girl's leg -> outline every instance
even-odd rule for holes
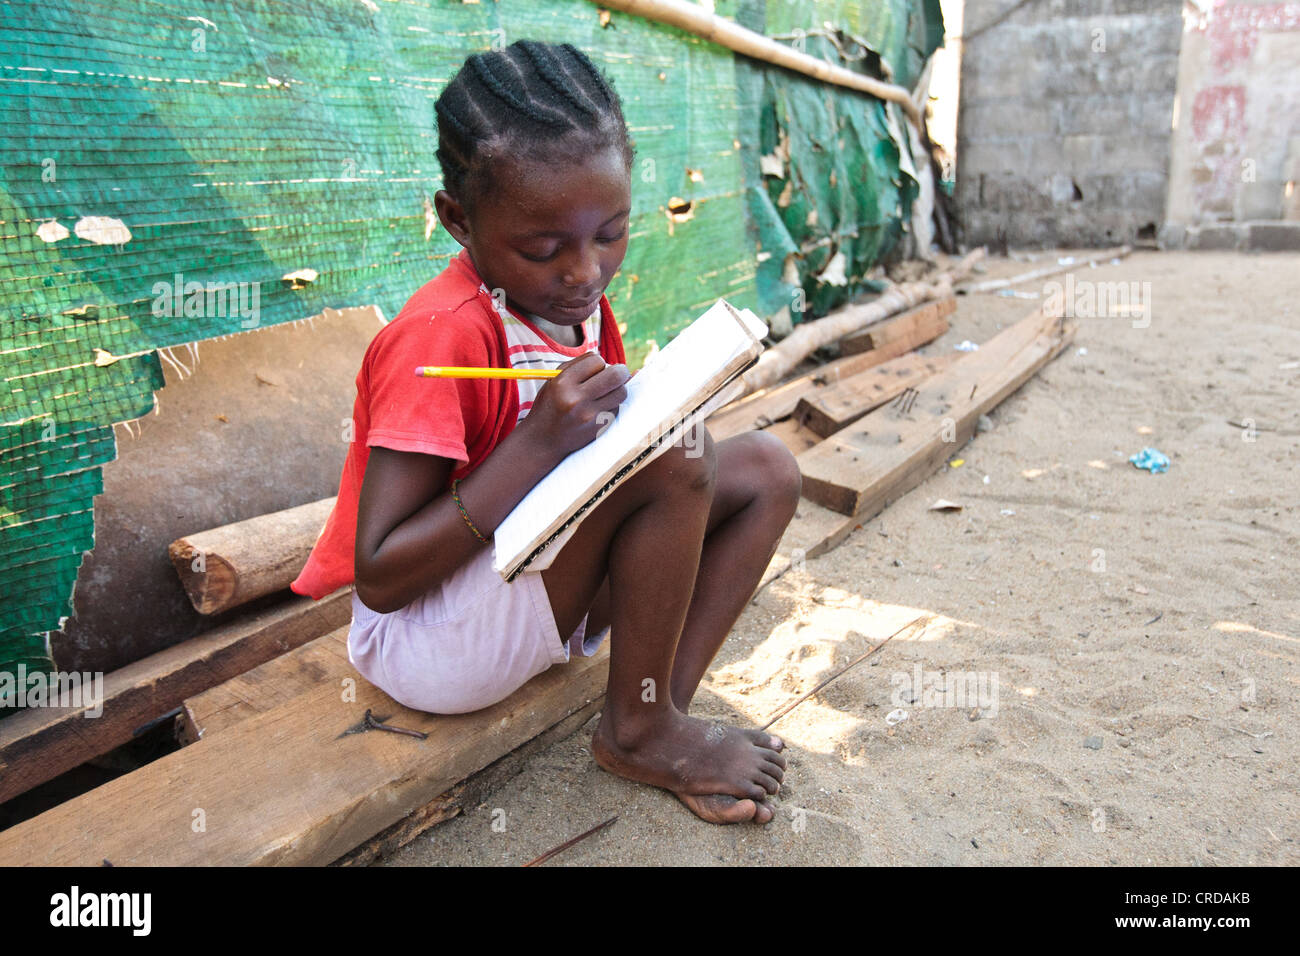
[[[718,477],[694,591],[677,650],[672,677],[672,696],[677,708],[685,714],[704,674],[756,589],[800,500],[801,478],[795,458],[778,438],[763,432],[751,432],[722,441],[716,445]]]
[[[718,474],[694,593],[678,646],[673,668],[672,695],[676,707],[685,714],[703,676],[757,586],[797,506],[801,484],[797,463],[783,443],[768,434],[753,432],[726,440],[716,446]],[[770,807],[759,805],[752,818],[734,797],[718,794],[703,796],[679,793],[679,798],[696,814],[707,820],[722,823],[751,819],[763,824],[774,816]],[[589,633],[598,633],[610,620],[608,581],[599,591],[589,616]]]
[[[769,735],[688,718],[675,706],[672,685],[678,641],[691,603],[715,489],[716,457],[712,442],[707,437],[696,455],[679,446],[672,448],[620,486],[587,517],[543,577],[561,635],[571,633],[588,610],[608,574],[613,634],[607,702],[593,747],[602,766],[624,776],[686,794],[726,794],[740,799],[728,809],[729,819],[753,819],[765,794],[777,792],[785,761],[776,750],[780,743]]]
[[[716,443],[717,477],[694,592],[675,655],[671,692],[677,709],[686,714],[698,685],[761,579],[797,506],[802,482],[794,457],[780,440],[763,432],[751,432]],[[599,590],[589,612],[587,635],[595,635],[612,621],[608,579]]]

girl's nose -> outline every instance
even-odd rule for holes
[[[600,277],[600,261],[597,252],[594,248],[588,248],[580,251],[570,258],[566,265],[563,278],[566,285],[577,287],[592,286]]]

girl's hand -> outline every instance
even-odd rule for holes
[[[559,376],[547,381],[538,393],[533,406],[520,426],[527,424],[548,447],[556,450],[561,458],[591,442],[611,421],[627,395],[625,384],[630,377],[626,365],[607,365],[596,352],[588,352],[562,365]]]

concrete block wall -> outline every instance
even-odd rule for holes
[[[1154,235],[1164,221],[1169,175],[1171,133],[1183,22],[1181,0],[966,0],[963,27],[960,108],[958,118],[956,199],[966,244],[1007,242],[1010,246],[1109,245]]]

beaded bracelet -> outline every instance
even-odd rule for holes
[[[451,488],[451,494],[460,514],[471,531],[482,542],[487,543],[487,539],[474,524],[468,515],[465,508],[462,503],[457,490],[459,484],[463,479],[458,479],[453,480]]]

